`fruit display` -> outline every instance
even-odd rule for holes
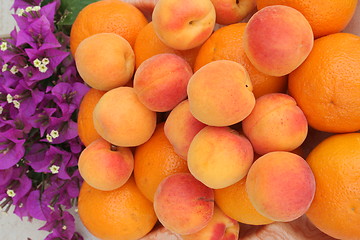
[[[89,232],[99,239],[114,240],[166,240],[170,239],[185,240],[266,239],[266,234],[297,226],[304,232],[309,225],[313,232],[301,234],[288,231],[283,239],[333,239],[360,240],[360,36],[342,32],[354,15],[358,0],[337,0],[328,5],[312,0],[249,0],[237,1],[237,5],[229,0],[179,0],[137,1],[103,0],[91,3],[81,10],[71,29],[70,40],[71,51],[80,75],[90,89],[81,102],[78,118],[79,136],[85,147],[82,151],[78,163],[79,171],[84,180],[80,191],[78,205],[80,219]]]

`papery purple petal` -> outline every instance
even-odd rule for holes
[[[13,172],[13,168],[10,168],[6,169],[0,170],[0,186],[7,185],[8,183],[12,177]]]
[[[16,193],[16,194],[13,198],[14,204],[17,204],[24,196],[28,194],[30,190],[32,185],[32,181],[28,178],[26,174],[22,174],[22,176],[17,179],[19,182],[19,186],[14,190]]]
[[[59,131],[59,135],[58,137],[53,139],[52,142],[53,144],[57,144],[65,142],[78,136],[77,123],[69,119],[69,121],[67,122],[63,122],[60,124],[56,126],[57,125],[54,125],[54,129],[62,129],[60,130]],[[50,131],[50,129],[47,130]]]
[[[71,179],[71,178],[67,172],[67,168],[66,163],[62,162],[64,163],[61,163],[58,174],[57,175],[60,179],[67,180]]]
[[[30,149],[26,156],[26,160],[28,161],[30,166],[36,171],[40,171],[43,167],[48,165],[47,161],[46,163],[45,155],[49,147],[47,144],[41,143],[34,143]]]
[[[60,1],[58,0],[56,0],[42,7],[40,11],[41,15],[46,17],[50,23],[54,22],[54,18],[56,10],[57,10],[60,5]]]
[[[15,46],[19,46],[25,43],[28,43],[32,48],[36,49],[41,48],[43,44],[47,44],[50,46],[46,48],[52,48],[50,47],[56,48],[61,46],[60,44],[55,37],[45,38],[49,35],[53,35],[50,22],[49,21],[45,16],[41,16],[41,17],[31,22],[28,26],[24,26],[24,27],[19,29],[21,30],[18,33],[18,38]],[[23,24],[26,25],[22,17],[17,17],[19,18],[15,18],[19,21],[24,22]]]
[[[68,141],[70,146],[70,149],[72,153],[76,154],[80,153],[83,149],[83,145],[80,139],[78,138],[80,137],[77,137]]]
[[[25,139],[20,139],[19,133],[20,133],[18,130],[14,129],[9,129],[8,131],[4,132],[1,133],[0,138],[0,143],[2,143],[2,145],[0,145],[0,149],[3,153],[0,153],[0,169],[5,169],[9,168],[13,166],[24,156],[25,150],[23,145],[25,141]]]
[[[52,76],[54,72],[53,73],[53,69],[49,69],[45,72],[44,73],[39,71],[40,70],[35,70],[35,71],[30,79],[32,81],[37,81],[46,79]]]
[[[27,205],[26,206],[27,198],[25,197],[23,198],[22,198],[16,203],[13,204],[15,205],[14,214],[16,214],[20,219],[24,219],[22,218],[25,217],[29,216],[29,213]]]
[[[26,17],[22,16],[19,16],[16,14],[11,15],[13,16],[14,20],[15,20],[17,25],[20,30],[24,30],[28,28],[28,26],[32,23],[32,19],[30,19]],[[16,36],[18,37],[13,39],[16,39],[20,36]],[[17,43],[16,46],[19,46]]]
[[[74,218],[69,212],[65,211],[64,210],[62,218],[60,221],[61,225],[60,223],[57,228],[54,229],[54,232],[56,232],[62,237],[65,239],[71,239],[75,231],[75,220]]]
[[[43,204],[40,198],[40,191],[38,190],[33,190],[29,195],[27,199],[27,203],[29,215],[34,218],[37,219],[45,221],[46,219],[43,210]]]
[[[67,189],[69,197],[74,198],[78,197],[79,193],[79,187],[76,183],[72,183]]]
[[[50,60],[50,64],[49,62],[50,67],[55,68],[69,55],[69,52],[65,52],[61,50],[55,49],[38,50],[29,48],[25,49],[25,51],[29,58],[29,59],[31,62],[38,58],[38,59],[47,58]]]

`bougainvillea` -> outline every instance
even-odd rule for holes
[[[78,137],[76,120],[79,105],[82,98],[89,88],[84,84],[77,72],[74,61],[69,52],[69,37],[57,27],[55,19],[57,11],[60,6],[60,0],[49,1],[31,0],[15,0],[12,9],[16,25],[8,38],[0,39],[0,193],[0,206],[3,211],[8,211],[14,205],[14,213],[21,218],[25,217],[37,219],[44,221],[44,225],[41,229],[49,232],[47,239],[82,239],[81,235],[75,231],[75,219],[68,210],[73,207],[76,202],[82,180],[77,168],[78,157],[83,147]]]

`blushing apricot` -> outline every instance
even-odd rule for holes
[[[255,104],[255,98],[252,92],[252,84],[246,69],[240,64],[234,61],[228,60],[218,60],[209,63],[197,70],[190,79],[187,90],[190,107],[190,110],[194,117],[205,124],[213,126],[229,126],[238,123],[248,116],[252,110]]]
[[[315,179],[311,169],[305,160],[298,155],[293,153],[282,151],[277,151],[268,153],[260,157],[254,162],[249,171],[246,182],[246,189],[249,198],[254,207],[259,213],[272,220],[286,222],[294,220],[306,213],[315,195]]]
[[[101,97],[94,110],[93,115],[95,128],[102,138],[115,145],[125,147],[131,147],[140,145],[147,141],[153,133],[156,127],[156,113],[150,110],[140,102],[133,88],[129,87],[118,87],[107,92]]]
[[[166,135],[169,141],[172,145],[174,147],[174,151],[179,155],[185,159],[187,159],[188,150],[193,139],[198,132],[207,125],[199,121],[191,114],[189,106],[189,100],[184,100],[173,109],[168,116],[165,122],[164,129]]]
[[[134,160],[133,155],[130,149],[126,148],[113,146],[102,138],[99,138],[86,147],[80,154],[78,165],[80,174],[89,185],[99,190],[106,191],[111,191],[122,186],[130,177],[134,168]]]
[[[314,38],[311,26],[305,17],[297,9],[282,5],[273,5],[261,9],[254,14],[249,20],[246,26],[244,34],[244,49],[247,56],[251,62],[259,71],[272,76],[285,76],[297,68],[308,56],[313,46]]]
[[[135,55],[130,45],[127,40],[115,33],[99,33],[82,40],[75,53],[75,59],[77,70],[84,81],[93,88],[100,90],[107,91],[111,89],[125,85],[133,76],[135,65]]]
[[[207,186],[214,189],[225,188],[241,180],[247,173],[253,161],[253,149],[249,140],[243,135],[241,135],[236,131],[228,127],[220,127],[206,126],[195,136],[190,145],[188,155],[188,166],[190,171],[194,176],[196,178]]]
[[[158,54],[144,61],[137,69],[134,76],[134,89],[137,94],[140,101],[152,111],[161,112],[171,111],[174,107],[187,97],[187,84],[193,72],[186,60],[175,54],[165,53],[163,54]]]
[[[291,151],[299,147],[304,141],[307,135],[308,129],[308,125],[307,120],[302,110],[297,105],[296,101],[289,95],[281,93],[272,93],[264,95],[257,99],[254,109],[248,117],[242,121],[242,127],[243,131],[253,145],[255,152],[261,155],[273,151]]]
[[[213,215],[214,209],[214,193],[212,189],[207,187],[195,178],[189,173],[177,173],[169,176],[162,180],[154,196],[154,210],[160,222],[169,230],[182,235],[192,234],[199,231],[209,223]]]

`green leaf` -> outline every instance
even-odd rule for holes
[[[58,26],[71,26],[75,20],[79,12],[86,6],[91,3],[99,1],[100,0],[61,0],[61,5],[59,9],[59,13],[62,15],[57,23]]]

